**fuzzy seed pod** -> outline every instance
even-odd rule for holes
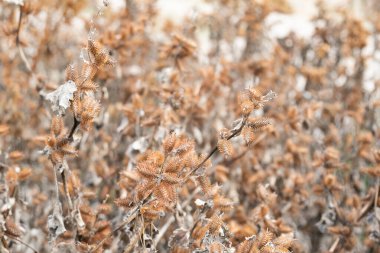
[[[155,178],[157,175],[157,173],[155,165],[151,163],[147,162],[139,162],[141,163],[137,164],[136,168],[138,172],[142,177],[149,178]]]
[[[5,234],[14,237],[20,237],[22,234],[22,232],[19,227],[15,224],[13,220],[12,220],[8,217],[6,220],[5,224],[5,228],[6,228]]]
[[[182,179],[178,177],[176,173],[164,173],[162,178],[163,181],[168,183],[171,184],[178,184],[182,182]]]
[[[52,133],[56,136],[60,135],[64,127],[64,123],[62,117],[60,116],[56,116],[54,117],[53,117],[51,125],[51,129]]]
[[[223,221],[222,221],[220,216],[216,215],[213,215],[210,220],[209,226],[209,230],[211,234],[216,235],[218,234],[221,227],[223,225]]]
[[[255,108],[255,106],[253,102],[249,100],[247,100],[243,101],[240,105],[240,109],[243,115],[249,115]]]
[[[262,247],[269,243],[269,242],[273,240],[274,236],[273,233],[272,233],[268,231],[263,231],[260,235],[258,239],[258,243],[259,247]]]
[[[117,199],[114,201],[115,205],[120,206],[118,207],[123,207],[127,208],[131,207],[132,203],[131,199],[127,199],[129,198],[125,199]]]
[[[255,137],[255,135],[253,129],[249,127],[245,126],[244,126],[242,130],[242,136],[247,145],[251,144],[253,141]]]
[[[74,147],[69,144],[65,144],[67,145],[63,145],[60,149],[62,153],[63,152],[64,155],[76,155],[77,153],[77,152]]]
[[[8,154],[9,159],[14,160],[12,161],[16,161],[21,160],[24,156],[24,154],[20,151],[16,150],[11,152]]]
[[[52,161],[54,165],[61,164],[63,163],[64,154],[63,153],[58,151],[54,151],[50,156],[51,157],[51,161]]]
[[[23,181],[29,177],[32,173],[32,169],[30,168],[23,168],[18,174],[18,179],[19,181]]]
[[[247,239],[238,245],[236,253],[249,253],[253,245],[254,241],[252,238],[248,238],[250,239]]]
[[[80,91],[86,92],[90,91],[95,92],[98,87],[98,85],[94,82],[91,80],[87,80],[84,82],[78,87]]]
[[[181,168],[181,159],[178,157],[169,157],[165,163],[164,166],[164,172],[170,173],[174,173],[179,172],[179,171]]]
[[[259,120],[253,119],[254,120],[250,119],[247,123],[247,126],[251,128],[252,130],[257,131],[261,130],[265,127],[271,124],[270,120],[265,118],[263,119],[257,119]]]
[[[78,74],[76,70],[73,65],[68,65],[66,69],[66,81],[69,81],[70,80],[74,82],[77,80],[78,76]]]
[[[211,183],[209,178],[205,176],[201,176],[197,178],[197,180],[202,190],[205,195],[210,195],[211,191],[212,188]]]
[[[217,145],[217,147],[220,153],[221,153],[226,157],[231,157],[233,153],[233,149],[232,145],[230,141],[226,139],[219,139]]]

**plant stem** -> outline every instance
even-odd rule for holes
[[[80,122],[75,116],[74,114],[74,120],[73,125],[67,138],[69,141],[73,141],[73,136],[76,130],[80,124]]]
[[[188,174],[184,177],[183,182],[186,182],[191,175],[193,174],[206,163],[208,159],[210,159],[213,154],[217,151],[217,146],[215,146],[211,151],[206,158],[204,158],[200,164],[192,169]],[[229,140],[238,135],[242,130],[246,123],[248,119],[248,118],[246,115],[243,119],[243,120],[240,127],[231,133],[231,135],[227,137],[227,140]]]
[[[31,74],[33,74],[33,72],[30,65],[20,44],[20,39],[19,37],[21,28],[23,13],[23,6],[20,6],[19,19],[16,36],[16,45],[19,51],[20,55],[20,56],[26,67],[27,71]]]
[[[68,191],[66,178],[65,171],[64,169],[61,173],[61,176],[63,184],[65,195],[68,202],[70,213],[70,215],[73,210],[73,205],[70,195]]]

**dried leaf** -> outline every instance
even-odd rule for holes
[[[76,84],[71,80],[70,80],[65,83],[59,86],[55,91],[49,93],[44,97],[52,103],[52,107],[53,111],[57,112],[60,114],[64,114],[65,110],[70,106],[70,101],[72,101],[74,92],[77,90]]]

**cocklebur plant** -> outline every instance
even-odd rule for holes
[[[53,165],[55,175],[60,174],[68,207],[68,220],[66,223],[75,230],[83,230],[85,226],[79,207],[80,203],[80,189],[70,192],[68,188],[67,174],[72,177],[66,158],[73,156],[77,156],[77,152],[74,141],[74,137],[78,128],[84,131],[90,131],[92,126],[93,122],[100,112],[101,106],[95,97],[98,86],[94,81],[96,75],[99,69],[107,65],[113,65],[114,61],[99,43],[93,39],[89,37],[86,49],[89,56],[89,61],[83,61],[79,69],[73,65],[69,65],[66,70],[66,78],[65,83],[58,87],[55,91],[48,93],[45,97],[52,105],[52,110],[55,115],[52,120],[50,134],[47,138],[45,151],[49,157]],[[56,198],[53,210],[53,214],[49,216],[47,225],[53,242],[62,234],[66,232],[60,199],[58,180],[57,176],[55,180],[56,186]],[[73,116],[73,122],[70,131],[66,130],[64,124],[64,118],[69,109]],[[71,186],[80,188],[80,185]]]
[[[185,245],[181,245],[177,240],[171,240],[171,246],[175,252],[183,248],[198,250],[211,250],[211,252],[222,252],[229,250],[231,242],[229,240],[230,235],[222,220],[223,212],[228,212],[235,204],[227,198],[223,197],[219,191],[219,186],[213,184],[206,173],[212,166],[210,158],[218,149],[225,156],[232,156],[232,145],[229,140],[243,133],[245,141],[248,133],[252,135],[270,124],[269,120],[249,117],[253,110],[262,108],[266,103],[277,96],[272,90],[263,96],[257,89],[251,88],[241,94],[243,99],[240,103],[241,117],[230,130],[226,129],[220,133],[220,138],[215,148],[207,155],[198,155],[195,150],[195,142],[184,135],[179,135],[172,131],[162,142],[162,151],[156,151],[148,150],[139,157],[136,166],[136,170],[140,180],[135,182],[135,191],[126,198],[115,200],[116,205],[128,209],[128,220],[121,225],[124,226],[133,221],[136,227],[135,233],[139,236],[144,235],[144,227],[163,217],[168,213],[178,213],[178,194],[191,178],[195,179],[200,190],[204,196],[204,200],[197,199],[199,208],[197,216],[192,225],[185,228],[181,228],[190,239]],[[96,246],[94,250],[98,249],[108,237]],[[248,145],[254,141],[253,137],[247,143]],[[129,250],[139,246],[130,245]],[[141,225],[140,216],[144,221]],[[283,249],[289,248],[288,243]],[[246,104],[250,105],[248,110]]]

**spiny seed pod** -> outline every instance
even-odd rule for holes
[[[173,151],[176,155],[178,155],[182,157],[192,150],[194,149],[194,142],[192,140],[186,139],[181,142],[180,143]]]
[[[161,166],[163,163],[165,159],[164,155],[161,152],[157,151],[153,151],[149,153],[148,160],[153,163],[153,164],[157,166]]]
[[[15,224],[13,220],[12,221],[9,217],[6,219],[5,226],[6,229],[5,234],[15,237],[19,237],[23,234],[22,233],[19,227]]]
[[[182,179],[178,177],[176,173],[164,173],[162,176],[162,180],[170,184],[177,184],[181,182],[182,180]]]
[[[51,127],[52,133],[56,136],[58,136],[62,131],[64,127],[64,123],[62,117],[60,116],[55,116],[55,118],[54,116],[52,120]]]
[[[249,253],[253,245],[254,241],[252,238],[249,238],[247,239],[241,243],[239,245],[237,249],[236,253]]]
[[[70,80],[74,82],[77,80],[78,76],[78,74],[75,68],[74,69],[74,65],[68,65],[66,69],[66,81],[69,81]]]
[[[273,241],[274,236],[273,233],[272,233],[268,231],[263,231],[260,235],[258,239],[258,243],[260,247],[266,246],[265,245],[269,243],[272,239]]]
[[[87,80],[84,82],[78,87],[80,91],[86,92],[91,91],[95,92],[98,87],[98,85],[94,82],[91,80]]]
[[[177,157],[168,157],[164,165],[164,172],[170,173],[174,173],[178,172],[181,168],[181,159]]]
[[[151,163],[147,162],[142,162],[138,164],[137,164],[136,168],[139,174],[143,177],[149,178],[153,178],[157,176],[157,173],[155,165]]]
[[[65,144],[67,145],[62,146],[60,150],[62,151],[64,155],[76,155],[77,153],[77,152],[74,147],[69,144]]]
[[[72,109],[75,115],[76,116],[80,115],[82,111],[83,107],[82,105],[82,101],[80,99],[79,94],[78,96],[75,92],[74,95],[74,96],[72,104]]]
[[[197,239],[195,240],[199,240],[203,239],[208,231],[209,227],[209,224],[208,224],[204,226],[197,226],[193,231],[192,238]]]
[[[46,145],[47,145],[51,148],[55,148],[56,144],[56,138],[53,136],[49,136],[46,140]]]
[[[223,197],[219,195],[215,195],[214,200],[214,208],[216,208],[220,210],[221,211],[225,212],[230,210],[234,207],[234,203],[229,199]]]
[[[97,71],[97,68],[90,64],[84,64],[83,66],[82,64],[81,74],[81,78],[85,79],[86,80],[92,80],[94,78]]]
[[[209,252],[219,253],[223,253],[224,251],[224,249],[223,251],[224,247],[222,243],[218,242],[214,242],[207,248],[209,248]]]
[[[54,151],[50,156],[51,156],[51,162],[52,160],[53,164],[57,165],[55,164],[61,164],[63,163],[63,159],[64,155],[63,153],[58,151]]]
[[[18,180],[21,181],[22,181],[28,178],[32,173],[32,169],[30,168],[23,168],[18,174]]]
[[[246,100],[242,102],[240,106],[240,109],[243,115],[249,115],[255,108],[255,106],[253,102],[249,100]]]
[[[13,151],[8,154],[8,158],[14,161],[16,161],[21,160],[24,156],[24,154],[20,151],[17,150]]]
[[[255,131],[257,131],[261,130],[265,127],[271,124],[271,121],[268,119],[263,118],[265,119],[250,120],[247,122],[247,126],[251,128]]]
[[[114,201],[115,205],[116,205],[120,207],[125,207],[127,208],[131,207],[132,203],[131,199],[127,199],[129,198],[125,199],[117,199]]]
[[[292,236],[284,235],[282,235],[273,240],[273,243],[278,247],[280,246],[287,249],[287,248],[291,247],[292,243],[293,245],[294,239],[293,240]]]
[[[215,235],[219,233],[219,230],[223,224],[223,222],[219,216],[217,215],[213,215],[210,221],[209,226],[209,230],[211,234]]]
[[[232,156],[233,152],[233,148],[231,142],[229,140],[225,139],[219,139],[217,145],[217,147],[220,153],[222,153],[225,157],[229,157]]]
[[[108,64],[111,65],[113,65],[113,61],[108,53],[104,49],[100,44],[101,43],[92,40],[88,40],[88,49],[94,58],[95,64],[98,67]]]
[[[209,178],[205,176],[201,176],[197,178],[197,180],[204,194],[209,195],[211,192],[211,187],[212,189],[211,183]]]
[[[242,130],[242,136],[247,145],[253,142],[253,141],[255,137],[255,135],[253,129],[249,127],[245,126],[244,126]]]

